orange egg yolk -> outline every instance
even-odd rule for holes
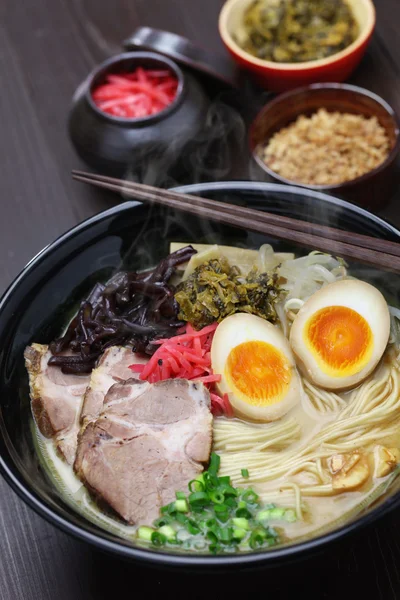
[[[372,353],[373,337],[371,329],[367,321],[358,313],[352,309],[342,306],[330,306],[317,311],[307,322],[305,330],[305,339],[314,356],[318,359],[319,365],[325,372],[338,376],[347,376],[359,372],[367,363]]]
[[[290,366],[284,354],[268,343],[260,341],[249,341],[240,344],[232,349],[227,359],[225,374],[231,385],[235,387],[242,400],[254,406],[267,406],[279,402],[286,394],[291,378]]]

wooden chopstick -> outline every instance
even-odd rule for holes
[[[261,233],[280,239],[288,240],[301,245],[394,271],[400,272],[400,244],[363,235],[347,232],[330,227],[317,225],[303,221],[235,205],[211,200],[199,197],[109,177],[73,170],[72,175],[76,180],[120,193],[127,197],[131,197],[141,201],[159,204],[215,221]]]
[[[217,201],[154,187],[148,185],[131,182],[111,177],[88,173],[74,170],[72,174],[73,178],[78,180],[79,176],[119,185],[123,185],[123,191],[128,190],[136,191],[140,194],[149,194],[148,200],[155,202],[154,195],[158,195],[167,198],[176,199],[182,202],[187,202],[196,206],[207,207],[215,209],[216,205],[223,212],[228,212],[246,217],[252,214],[260,221],[289,229],[326,237],[356,246],[365,247],[396,256],[400,256],[400,247],[399,243],[341,230],[331,227],[312,223],[288,217]]]

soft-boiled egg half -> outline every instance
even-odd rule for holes
[[[297,359],[297,363],[304,375],[317,385],[326,389],[348,389],[360,383],[375,369],[383,354],[388,342],[390,331],[390,316],[387,304],[382,294],[373,286],[363,281],[350,279],[339,281],[326,285],[308,299],[299,311],[293,323],[290,334],[290,344]]]
[[[287,340],[278,328],[261,318],[247,313],[237,313],[222,320],[215,332],[211,349],[211,360],[213,372],[221,375],[219,389],[221,393],[228,393],[231,404],[236,415],[259,421],[272,421],[278,419],[288,412],[300,399],[300,384],[293,355]]]

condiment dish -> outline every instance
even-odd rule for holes
[[[127,52],[111,57],[93,70],[75,92],[68,122],[68,129],[71,140],[81,158],[92,167],[105,173],[121,175],[131,172],[135,173],[137,169],[157,159],[165,168],[177,168],[184,150],[201,131],[210,103],[208,95],[192,74],[178,66],[175,62],[159,54],[148,52]],[[114,116],[100,110],[96,105],[92,96],[93,90],[105,81],[106,76],[130,72],[139,67],[158,70],[167,70],[174,75],[178,83],[176,96],[173,102],[161,112],[142,118],[131,119]]]
[[[291,185],[298,185],[322,191],[327,191],[368,208],[381,209],[389,200],[396,184],[395,169],[395,160],[400,150],[400,139],[399,134],[400,126],[398,117],[392,108],[381,98],[375,94],[362,88],[346,84],[328,83],[307,86],[281,94],[263,107],[254,120],[249,130],[249,144],[252,155],[252,178],[279,182]],[[389,154],[383,163],[371,171],[355,179],[334,185],[307,185],[284,178],[266,165],[262,158],[262,149],[274,134],[294,121],[301,115],[310,116],[320,108],[324,108],[329,112],[353,113],[369,117],[376,117],[379,123],[386,131],[390,146]]]
[[[263,60],[252,55],[242,49],[234,39],[235,33],[243,28],[242,22],[245,11],[254,0],[227,0],[221,11],[219,19],[219,31],[223,42],[235,61],[243,68],[249,71],[258,84],[272,91],[282,91],[294,88],[302,85],[320,82],[336,81],[340,82],[345,81],[359,64],[365,52],[374,30],[376,18],[374,5],[372,0],[347,0],[359,26],[359,34],[353,43],[343,50],[324,59],[295,63],[281,63]]]

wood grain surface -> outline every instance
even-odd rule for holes
[[[121,42],[139,25],[149,25],[182,34],[211,49],[223,52],[217,29],[217,18],[222,2],[217,0],[1,0],[0,5],[0,132],[1,198],[2,214],[0,222],[0,292],[7,286],[31,257],[60,234],[84,219],[114,204],[116,197],[73,182],[69,174],[73,168],[85,168],[74,152],[66,132],[66,118],[74,89],[98,62],[119,51]],[[188,573],[176,574],[125,563],[104,555],[56,530],[27,508],[1,479],[0,484],[0,600],[81,600],[140,596],[148,599],[172,595],[176,598],[237,597],[336,599],[390,600],[400,598],[400,513],[393,513],[375,526],[330,549],[323,555],[295,565],[259,572],[200,576]],[[371,47],[352,81],[381,94],[400,114],[400,53],[398,43],[400,0],[377,0],[378,26]],[[397,193],[382,214],[400,225]]]

